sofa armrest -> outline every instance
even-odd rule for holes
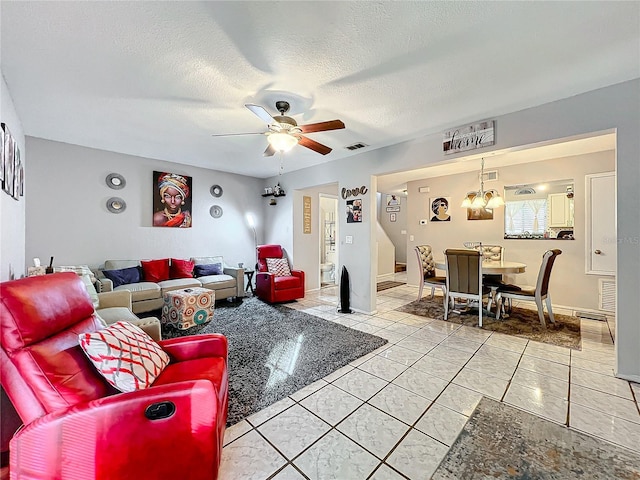
[[[98,293],[108,292],[113,291],[113,282],[104,275],[101,270],[98,270],[96,274],[95,273],[96,279],[96,289]]]
[[[98,293],[99,304],[98,309],[101,309],[113,307],[124,307],[130,310],[132,309],[132,305],[131,292],[128,290],[121,290],[117,291],[109,291],[102,293]]]
[[[225,266],[222,273],[232,276],[236,279],[237,296],[239,297],[244,295],[244,268],[233,267],[229,267]]]
[[[227,359],[228,347],[227,340],[225,336],[221,334],[206,334],[200,335],[187,336],[164,340],[158,342],[162,349],[171,357],[172,361],[180,361],[217,356]]]

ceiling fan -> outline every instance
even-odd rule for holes
[[[291,105],[285,101],[277,101],[275,105],[280,114],[272,117],[263,106],[252,104],[244,104],[248,109],[268,124],[268,131],[264,132],[250,133],[226,134],[215,134],[212,136],[246,135],[267,135],[267,139],[269,144],[264,152],[263,156],[272,156],[278,151],[282,152],[287,151],[297,144],[301,145],[323,155],[330,153],[332,149],[303,135],[310,133],[340,129],[346,128],[344,124],[341,120],[335,120],[304,125],[298,125],[294,119],[285,115]]]

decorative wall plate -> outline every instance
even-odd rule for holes
[[[223,211],[221,207],[217,205],[213,205],[210,209],[210,215],[214,218],[219,218],[223,215]]]
[[[210,192],[212,196],[217,198],[222,196],[223,192],[223,190],[221,186],[216,184],[211,187]]]
[[[126,202],[122,199],[118,197],[112,197],[107,200],[106,206],[108,210],[112,213],[122,213],[126,208]]]
[[[126,181],[122,175],[115,173],[110,173],[106,178],[106,183],[110,188],[118,190],[124,188],[126,184]]]

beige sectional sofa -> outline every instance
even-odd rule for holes
[[[195,278],[182,278],[170,279],[157,282],[142,281],[120,285],[114,288],[112,280],[105,276],[104,270],[119,270],[134,267],[141,267],[141,260],[107,260],[102,268],[96,274],[98,290],[100,292],[127,290],[131,292],[132,302],[132,311],[137,314],[162,308],[164,292],[193,287],[204,287],[215,291],[215,299],[219,300],[244,296],[244,269],[226,266],[221,256],[214,257],[193,257],[189,259],[197,265],[205,265],[221,263],[223,267],[223,274],[202,276]]]

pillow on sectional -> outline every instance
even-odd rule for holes
[[[99,299],[98,294],[93,283],[92,283],[90,275],[82,275],[81,277],[84,284],[88,292],[92,302],[94,308],[99,308]]]
[[[176,259],[172,258],[170,268],[170,279],[189,278],[193,278],[194,262],[186,260]]]
[[[266,260],[268,272],[272,273],[276,276],[291,276],[291,272],[286,258],[267,258]]]
[[[112,280],[114,288],[126,284],[139,283],[141,280],[140,271],[139,267],[130,267],[125,269],[115,270],[104,270],[103,273],[108,279]]]
[[[170,279],[169,258],[164,259],[145,261],[141,261],[144,280],[148,282],[154,282],[156,283]]]
[[[219,275],[223,274],[223,267],[222,263],[215,263],[213,264],[209,264],[195,265],[194,270],[194,276],[199,277],[213,275]]]
[[[170,359],[168,355],[151,337],[138,327],[126,321],[119,321],[105,329],[90,333],[81,333],[78,337],[80,346],[101,375],[114,387],[123,392],[131,392],[149,387],[169,363]]]

